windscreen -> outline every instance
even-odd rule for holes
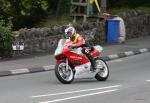
[[[63,46],[64,48],[64,44],[66,41],[66,39],[60,39],[58,43],[58,45],[55,51],[55,55],[61,54],[62,52]]]
[[[58,43],[57,49],[59,47],[63,47],[65,42],[66,42],[66,39],[60,39]]]

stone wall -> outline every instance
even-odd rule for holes
[[[28,54],[40,52],[52,52],[56,47],[60,38],[64,38],[64,32],[65,26],[60,26],[62,27],[46,28],[35,28],[27,29],[25,28],[15,32],[16,34],[16,36],[14,42],[15,42],[19,41],[24,42],[24,47],[25,45],[24,51],[20,51],[21,54]],[[99,42],[100,43],[104,43],[105,41],[105,23],[103,22],[99,23],[86,23],[79,25],[74,25],[79,34],[80,34],[84,37],[87,42],[87,43],[94,44]],[[17,52],[18,54],[18,51]]]
[[[17,35],[14,42],[19,41],[24,42],[24,45],[25,47],[23,52],[26,53],[42,52],[53,50],[56,46],[57,43],[59,39],[63,37],[63,35],[55,35],[51,32],[53,32],[53,30],[49,28],[36,28],[28,29],[24,28],[26,29],[21,29],[15,33],[17,34]]]
[[[126,31],[127,39],[141,37],[141,36],[145,36],[150,35],[150,13],[146,13],[139,10],[135,11],[134,9],[133,11],[131,11],[127,13],[121,13],[120,16],[124,19],[126,27]]]
[[[65,26],[60,26],[62,27],[44,28],[35,28],[27,29],[25,28],[20,30],[16,32],[15,31],[16,35],[14,42],[19,41],[20,41],[24,42],[25,46],[25,47],[24,51],[19,52],[23,54],[25,53],[30,54],[32,54],[30,53],[49,52],[55,50],[56,47],[59,39],[62,38],[64,38],[64,32]],[[128,39],[143,36],[150,35],[150,14],[139,11],[131,11],[127,13],[123,13],[119,14],[124,20],[125,21],[127,38]],[[78,32],[79,33],[86,39],[87,43],[94,44],[99,44],[104,43],[106,42],[105,25],[105,21],[100,21],[102,22],[89,23],[85,23],[78,25],[74,25]]]

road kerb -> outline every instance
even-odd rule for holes
[[[50,65],[46,66],[39,67],[29,68],[17,69],[5,71],[0,71],[0,77],[9,76],[14,75],[25,74],[32,73],[41,72],[54,70],[54,65]],[[106,61],[108,61],[121,58],[127,57],[140,54],[150,52],[150,48],[143,48],[141,49],[140,49],[132,51],[128,51],[116,54],[109,55],[102,57],[101,58]]]

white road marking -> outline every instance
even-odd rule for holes
[[[64,92],[60,93],[50,94],[40,95],[34,96],[30,96],[30,98],[37,98],[49,96],[60,95],[65,94],[69,94],[83,92],[92,91],[96,90],[107,89],[118,87],[122,86],[120,85],[116,85],[112,86],[104,87],[98,88],[88,89],[75,91]]]
[[[150,82],[150,80],[145,80],[148,82]]]
[[[109,58],[113,59],[118,58],[118,55],[116,54],[111,54],[113,55],[109,55],[108,54]]]
[[[110,63],[118,62],[122,62],[124,60],[120,59],[116,59],[116,60],[107,61]]]
[[[148,52],[148,49],[144,48],[139,50],[141,53]]]
[[[63,101],[77,98],[85,97],[90,96],[97,95],[105,93],[113,92],[118,90],[120,89],[111,89],[113,90],[108,90],[100,92],[93,93],[82,95],[75,96],[61,99],[57,99],[50,101],[38,102],[41,103],[50,103]]]
[[[132,51],[128,51],[124,53],[128,56],[133,55],[134,55],[134,52]]]
[[[49,70],[54,69],[55,65],[49,65],[47,66],[43,66],[44,70],[48,71]]]
[[[29,73],[30,71],[26,68],[22,68],[24,69],[21,69],[9,70],[13,73],[11,74],[16,74],[25,73]]]

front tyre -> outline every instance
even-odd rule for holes
[[[72,82],[74,79],[74,74],[72,69],[68,64],[68,71],[66,67],[67,67],[67,66],[65,62],[60,62],[56,64],[55,69],[55,74],[59,81],[64,84],[68,84]]]
[[[97,68],[99,71],[95,76],[95,78],[99,81],[103,81],[107,80],[107,79],[109,75],[109,70],[108,66],[105,61],[99,58],[97,58],[96,61]]]

